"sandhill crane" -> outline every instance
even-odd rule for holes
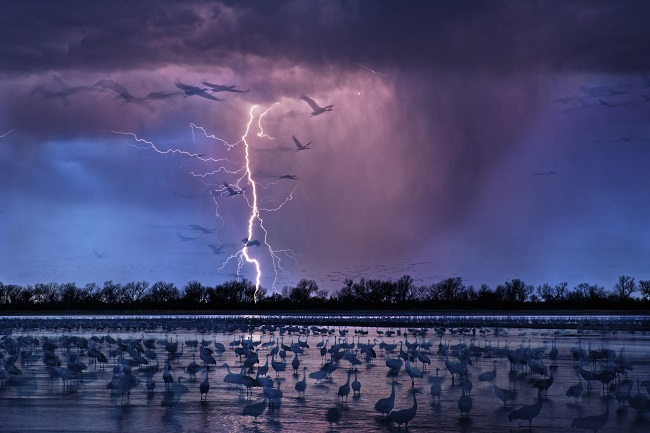
[[[341,399],[341,402],[343,402],[344,397],[346,402],[350,391],[350,379],[351,373],[348,369],[347,376],[347,380],[345,384],[340,386],[338,391],[338,395]]]
[[[199,388],[201,401],[203,401],[203,396],[205,393],[205,401],[207,401],[207,395],[210,388],[210,386],[208,376],[208,371],[210,371],[206,368],[205,370],[204,379],[200,384]]]
[[[438,376],[440,369],[436,367],[436,376],[434,377],[429,377],[429,381],[431,384],[431,394],[434,401],[434,403],[437,396],[438,402],[439,404],[440,402],[441,395],[442,387],[441,389],[441,384],[444,379],[444,378]]]
[[[228,183],[224,181],[223,183],[225,187],[225,188],[228,193],[227,197],[230,197],[243,194],[245,188],[241,188],[240,190],[234,190]]]
[[[235,89],[236,85],[227,86],[225,85],[213,84],[204,80],[200,83],[210,88],[212,92],[213,93],[225,91],[228,92],[245,93],[249,91],[250,89],[245,90],[241,90]]]
[[[206,92],[207,89],[184,84],[179,82],[178,82],[174,85],[184,92],[186,96],[185,97],[194,95],[202,97],[206,99],[217,101],[222,101],[222,98],[218,98]]]
[[[307,147],[311,144],[311,140],[308,144],[302,145],[299,141],[295,136],[296,135],[292,135],[292,138],[297,148],[296,152],[309,149],[309,147]]]
[[[599,415],[592,416],[588,416],[575,418],[572,422],[571,426],[580,429],[585,429],[593,431],[595,433],[606,424],[609,416],[609,405],[606,401],[605,406],[605,412]]]
[[[357,396],[358,395],[360,396],[361,383],[358,379],[357,374],[357,370],[355,367],[354,374],[354,380],[351,384],[351,387],[353,391],[353,396]]]
[[[253,416],[255,420],[264,413],[268,405],[267,395],[264,395],[264,398],[262,402],[246,405],[243,409],[242,415],[249,416]]]
[[[538,388],[538,394],[540,397],[543,390],[545,398],[547,395],[548,388],[553,384],[553,374],[552,371],[549,378],[536,380],[533,385],[533,387]]]
[[[379,399],[375,404],[374,408],[376,412],[379,412],[387,416],[390,413],[394,406],[395,398],[395,386],[399,383],[394,380],[391,384],[391,393],[389,397]]]
[[[303,397],[305,396],[306,384],[306,373],[307,367],[303,367],[303,379],[300,381],[296,382],[295,386],[295,390],[298,391],[298,394],[300,398],[301,393]]]
[[[408,423],[416,416],[417,410],[417,405],[416,394],[420,392],[420,391],[416,389],[412,389],[411,391],[413,395],[413,406],[409,408],[399,410],[395,410],[391,412],[388,416],[389,421],[397,423],[398,427],[405,423],[405,427],[408,427]]]
[[[422,378],[423,376],[423,372],[417,368],[411,365],[410,361],[410,357],[407,356],[406,364],[405,368],[407,373],[411,379],[412,383],[412,386],[414,386],[414,378]]]
[[[539,414],[542,406],[542,399],[538,397],[538,400],[533,404],[524,406],[513,411],[507,416],[510,423],[513,420],[519,420],[528,421],[530,427],[534,418]]]
[[[460,397],[457,404],[461,414],[461,419],[465,413],[465,416],[469,416],[469,412],[472,408],[473,405],[471,395],[463,389]]]
[[[578,383],[573,385],[568,388],[566,392],[566,396],[569,397],[574,398],[576,404],[583,391],[582,378],[578,375],[580,374],[576,373],[577,376],[579,381]]]
[[[300,98],[301,99],[307,103],[313,111],[312,112],[310,117],[313,117],[321,114],[328,111],[332,111],[333,107],[333,103],[332,105],[328,105],[324,107],[320,107],[314,100],[303,94],[302,95],[301,93]]]
[[[514,401],[516,399],[517,393],[515,390],[505,389],[503,389],[494,384],[493,385],[494,391],[497,398],[501,400],[504,406],[505,406],[507,401],[512,400]]]
[[[496,379],[496,366],[497,362],[498,361],[494,360],[494,369],[491,371],[484,372],[480,374],[479,375],[478,377],[479,381],[486,381],[490,382]]]
[[[341,416],[341,413],[337,406],[332,408],[329,408],[326,413],[326,419],[329,424],[330,424],[330,428],[333,428],[333,424],[338,424],[340,420]]]

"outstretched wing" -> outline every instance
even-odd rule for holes
[[[300,95],[300,99],[301,99],[308,103],[310,107],[311,107],[313,111],[317,111],[321,109],[316,103],[314,100],[303,94]]]
[[[224,100],[222,98],[218,98],[210,94],[209,94],[203,90],[196,88],[198,89],[195,95],[208,99],[216,101],[220,101]]]
[[[302,149],[303,147],[300,143],[295,136],[292,135],[292,138],[294,142],[298,149]]]

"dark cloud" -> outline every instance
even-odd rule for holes
[[[606,215],[629,224],[621,236],[596,213],[610,201],[646,216],[647,208],[637,204],[648,192],[635,186],[631,172],[642,173],[644,127],[639,121],[647,114],[641,72],[647,70],[648,8],[645,2],[395,2],[130,2],[31,2],[13,3],[0,18],[0,115],[0,131],[16,130],[0,140],[0,190],[6,198],[3,234],[22,244],[18,255],[0,249],[0,259],[10,257],[18,270],[49,255],[95,258],[92,249],[107,250],[112,272],[88,265],[88,275],[122,275],[128,280],[172,277],[182,284],[198,273],[209,283],[224,278],[207,244],[224,244],[233,252],[245,235],[248,210],[242,196],[227,199],[209,194],[210,189],[239,180],[244,159],[243,146],[228,147],[190,127],[191,123],[232,144],[242,139],[252,105],[258,104],[249,135],[254,171],[260,180],[262,207],[273,208],[292,197],[279,212],[262,212],[272,245],[299,253],[296,261],[279,253],[289,270],[288,283],[328,263],[342,268],[352,263],[387,264],[386,275],[373,275],[369,264],[366,276],[398,277],[413,270],[404,263],[423,256],[430,265],[418,268],[421,277],[459,274],[478,284],[516,276],[544,279],[543,271],[555,267],[576,278],[590,268],[588,251],[605,263],[609,250],[647,251],[644,238],[632,240],[641,221],[607,210]],[[219,94],[223,102],[178,93],[177,82],[199,87],[202,80],[251,90],[240,94]],[[188,236],[189,224],[220,228],[213,236],[179,244],[177,233]],[[219,169],[219,164],[171,153],[170,148],[227,160],[231,174]],[[335,110],[312,118],[301,93]],[[633,150],[612,149],[619,136],[634,137]],[[594,248],[595,221],[608,227],[602,231],[606,246]],[[274,140],[257,136],[259,113],[271,107],[261,125]],[[290,136],[313,142],[309,150],[296,152]],[[132,132],[157,147],[133,139],[112,131]],[[531,172],[559,172],[553,177],[533,176]],[[298,179],[272,183],[287,173]],[[611,107],[600,106],[597,98],[605,98]],[[150,94],[173,96],[147,99]],[[597,184],[600,194],[588,192]]]

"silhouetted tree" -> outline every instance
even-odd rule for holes
[[[568,283],[564,282],[554,286],[547,283],[536,287],[536,294],[541,301],[549,303],[558,302],[562,300],[565,296],[566,290]]]
[[[585,282],[578,285],[567,295],[567,299],[576,302],[586,302],[592,304],[595,302],[604,300],[606,297],[606,292],[604,288],[600,286],[596,285],[592,285]]]
[[[311,297],[317,293],[319,289],[318,284],[313,280],[301,279],[297,286],[290,289],[288,297],[289,302],[296,303],[305,303],[309,301]]]
[[[254,301],[255,286],[248,279],[242,279],[244,280],[226,282],[215,287],[213,291],[210,291],[209,301],[212,303],[221,303],[233,305],[234,304],[240,304],[253,303]],[[260,288],[258,295],[258,299],[262,300],[266,293],[266,289]]]
[[[200,304],[207,303],[209,298],[208,290],[200,282],[196,281],[190,281],[185,287],[183,293],[183,299],[191,303]]]
[[[619,277],[618,283],[614,287],[614,294],[618,297],[619,301],[624,302],[630,299],[631,295],[637,291],[637,287],[633,277],[623,275]]]
[[[32,302],[35,304],[53,305],[58,303],[59,298],[59,292],[58,287],[56,283],[49,283],[45,284],[41,283],[38,283],[34,285],[32,297]]]
[[[511,304],[524,303],[532,293],[533,289],[533,286],[527,285],[519,279],[514,279],[507,282],[503,285],[499,285],[495,291],[502,303],[513,305]]]
[[[114,281],[110,280],[105,282],[103,287],[98,294],[98,300],[102,303],[106,304],[113,305],[120,303],[121,299],[122,288],[120,284],[112,283]]]
[[[154,304],[163,304],[179,300],[180,298],[180,293],[176,286],[172,283],[158,281],[151,286],[151,288],[145,298],[145,300],[150,302]]]
[[[141,281],[139,282],[131,282],[124,285],[122,289],[122,297],[125,302],[137,302],[145,298],[149,287],[149,283],[145,281]]]
[[[640,280],[638,285],[641,294],[646,300],[650,299],[650,280]]]
[[[60,285],[58,289],[59,291],[59,300],[63,305],[68,306],[81,305],[87,301],[87,296],[86,292],[82,289],[77,287],[75,282],[71,282],[69,283],[65,283]]]

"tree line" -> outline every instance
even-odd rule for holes
[[[0,309],[7,310],[96,310],[100,311],[156,309],[161,310],[183,310],[248,309],[271,310],[283,309],[294,310],[325,309],[335,310],[356,309],[394,309],[398,308],[421,309],[546,309],[602,309],[647,309],[650,304],[650,280],[641,280],[637,283],[633,277],[622,275],[610,290],[596,284],[582,283],[570,289],[566,281],[555,285],[545,284],[537,286],[529,285],[516,278],[498,285],[493,289],[484,284],[477,288],[465,284],[461,277],[447,278],[430,285],[416,285],[410,276],[406,275],[397,280],[361,279],[357,281],[345,278],[342,288],[332,293],[320,289],[316,281],[304,279],[294,286],[286,286],[279,292],[270,294],[262,287],[255,294],[255,287],[249,280],[243,279],[227,282],[211,287],[196,281],[189,282],[181,290],[170,282],[158,281],[151,285],[145,281],[122,284],[109,281],[100,286],[93,282],[80,287],[73,283],[42,283],[24,286],[0,283]]]

